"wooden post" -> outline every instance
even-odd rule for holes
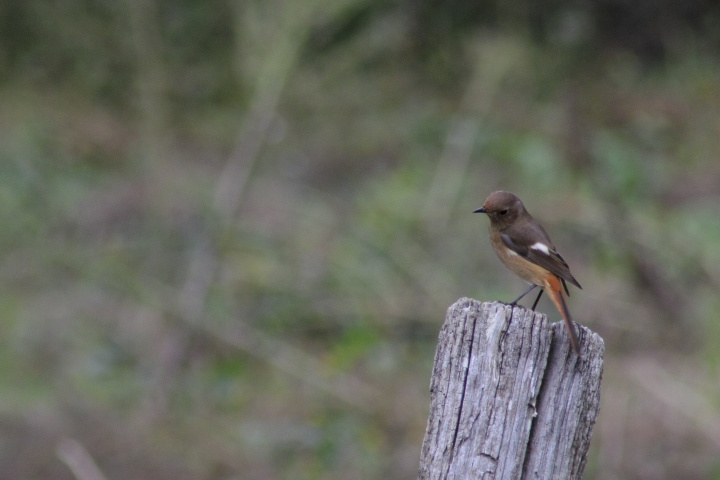
[[[572,350],[562,322],[550,325],[546,316],[520,306],[511,306],[497,302],[485,303],[463,297],[450,307],[440,333],[430,388],[431,395],[430,412],[422,448],[419,480],[518,479],[537,480],[560,479],[580,479],[584,470],[591,432],[598,412],[604,348],[604,340],[586,328],[577,324],[582,355],[578,358]]]

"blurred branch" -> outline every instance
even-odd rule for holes
[[[156,3],[152,0],[128,0],[126,4],[129,11],[130,38],[136,55],[136,89],[140,119],[140,126],[139,131],[143,148],[148,158],[157,161],[163,161],[167,149],[167,104],[166,100],[167,86],[167,77],[161,53],[162,40],[158,35],[158,29],[155,23],[156,13]]]
[[[698,432],[702,433],[708,441],[713,444],[715,450],[720,450],[720,419],[718,408],[714,406],[712,400],[686,382],[679,380],[680,376],[672,374],[660,366],[652,362],[638,358],[628,362],[629,371],[640,386],[677,414],[686,418],[693,423]]]
[[[308,34],[307,16],[313,9],[305,9],[303,5],[288,1],[287,8],[281,8],[282,16],[279,26],[274,27],[275,41],[260,67],[254,83],[252,100],[247,114],[242,123],[235,146],[226,163],[216,183],[214,199],[214,208],[224,218],[231,218],[238,207],[244,190],[276,114],[279,101],[289,78],[298,61],[300,49],[304,43],[304,36]],[[244,9],[249,9],[252,5],[244,5]]]
[[[523,59],[521,46],[502,38],[496,39],[481,37],[476,40],[475,51],[471,58],[475,68],[466,88],[460,99],[457,113],[451,120],[445,137],[443,150],[436,164],[435,173],[426,198],[423,216],[429,231],[444,232],[451,217],[450,213],[459,193],[458,185],[462,184],[475,147],[483,120],[492,113],[492,108],[504,81],[512,74],[513,70]]]
[[[60,440],[56,448],[56,453],[59,459],[68,466],[77,480],[108,480],[101,471],[85,447],[76,440],[67,437]]]
[[[458,114],[455,118],[451,119],[445,139],[443,150],[437,162],[433,179],[427,194],[424,211],[425,223],[429,231],[445,232],[458,191],[457,186],[462,184],[478,134],[478,119]]]
[[[382,392],[350,375],[337,372],[313,356],[287,342],[280,340],[238,321],[234,328],[219,329],[203,319],[199,319],[192,324],[195,328],[208,334],[219,341],[262,359],[280,371],[314,387],[350,405],[355,409],[368,413],[376,412],[382,398]]]
[[[169,304],[182,321],[222,342],[262,359],[279,370],[364,411],[373,411],[378,404],[380,393],[352,376],[334,372],[319,360],[286,342],[279,340],[235,319],[233,328],[218,328],[204,313],[208,293],[217,275],[220,260],[214,246],[213,233],[206,229],[201,235],[189,256],[185,281]],[[285,1],[281,8],[282,14],[281,25],[272,29],[275,40],[264,59],[255,80],[254,95],[239,132],[235,147],[222,170],[216,183],[213,206],[222,224],[230,223],[235,216],[252,171],[276,114],[279,102],[289,79],[299,60],[301,48],[316,16],[321,12],[320,7],[329,7],[322,0],[309,4]],[[341,11],[353,2],[335,2],[329,13]],[[321,13],[328,16],[328,8],[323,8]]]
[[[262,59],[254,83],[252,100],[239,132],[236,144],[223,169],[216,184],[214,199],[214,208],[224,218],[231,218],[237,209],[250,176],[277,112],[278,104],[287,83],[299,60],[301,51],[314,24],[324,17],[333,17],[354,4],[357,0],[330,2],[316,0],[308,2],[284,2],[279,6],[280,16],[279,25],[274,25],[269,30],[273,32],[274,41]],[[253,6],[252,2],[244,2],[237,16],[245,15]],[[245,40],[256,46],[264,40],[256,38]],[[253,23],[258,20],[249,15]]]

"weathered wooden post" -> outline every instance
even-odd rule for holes
[[[578,325],[582,356],[578,358],[572,351],[562,321],[550,326],[546,316],[521,307],[497,303],[483,303],[463,297],[450,307],[439,336],[430,389],[431,395],[430,412],[422,448],[419,480],[454,479],[540,479],[580,479],[585,466],[591,431],[598,412],[604,349],[604,342],[598,335]]]

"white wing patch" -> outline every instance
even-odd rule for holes
[[[510,248],[506,248],[506,253],[512,256],[518,256],[518,253],[511,249]]]
[[[547,255],[549,255],[549,247],[541,242],[537,242],[530,246],[530,248],[531,248],[542,252]]]

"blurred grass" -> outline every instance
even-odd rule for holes
[[[610,48],[589,60],[581,43],[532,43],[521,29],[460,28],[435,50],[414,55],[409,12],[380,2],[316,0],[291,7],[285,2],[246,3],[210,11],[188,2],[104,5],[34,6],[25,11],[25,32],[51,32],[44,42],[6,43],[2,66],[11,74],[0,86],[0,242],[3,252],[0,339],[0,470],[6,478],[74,478],[56,450],[62,439],[77,439],[108,478],[414,478],[430,399],[428,387],[437,333],[447,307],[460,296],[506,300],[515,296],[522,283],[504,271],[489,249],[485,221],[470,214],[493,189],[516,191],[546,227],[583,286],[570,300],[577,319],[606,338],[607,356],[602,403],[586,478],[719,478],[720,422],[718,301],[720,253],[718,126],[720,69],[713,55],[691,44],[677,44],[664,63],[647,66],[632,54]],[[538,309],[556,318],[552,305],[543,301]]]

